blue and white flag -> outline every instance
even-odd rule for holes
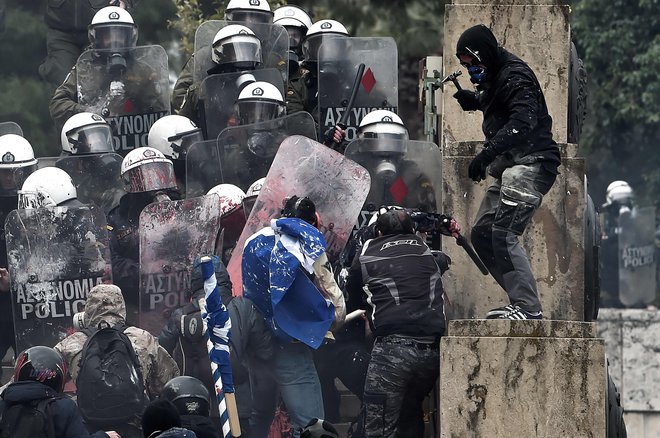
[[[228,312],[222,301],[220,292],[217,283],[213,261],[212,257],[202,257],[201,262],[202,277],[204,281],[205,301],[204,307],[200,306],[203,311],[203,316],[207,333],[209,337],[207,345],[219,408],[223,437],[231,437],[228,411],[224,396],[225,393],[233,393],[234,389],[230,358],[229,340],[230,336],[231,323]]]
[[[326,244],[320,231],[305,221],[295,218],[283,218],[271,220],[271,227],[264,229],[250,237],[246,242],[243,254],[242,265],[243,291],[245,296],[251,299],[264,316],[270,327],[279,339],[286,341],[297,340],[317,349],[322,343],[325,335],[334,319],[334,307],[330,301],[324,297],[308,276],[313,274],[313,263],[325,252]]]

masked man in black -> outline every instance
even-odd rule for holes
[[[559,148],[552,137],[552,123],[540,84],[533,71],[525,62],[498,45],[496,38],[485,25],[477,25],[465,31],[458,40],[456,54],[476,85],[476,91],[460,90],[454,96],[465,111],[482,110],[484,119],[482,127],[486,140],[483,148],[470,163],[468,171],[469,177],[476,182],[486,179],[486,172],[496,179],[488,188],[480,207],[472,229],[471,238],[475,249],[501,287],[507,292],[511,304],[488,312],[487,318],[524,319],[542,319],[542,309],[529,260],[518,238],[523,232],[541,203],[543,197],[550,189],[555,181],[560,160]]]

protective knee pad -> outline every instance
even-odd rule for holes
[[[503,229],[507,230],[517,235],[522,235],[527,225],[531,220],[536,209],[540,206],[543,195],[539,192],[529,188],[506,186],[501,186],[500,201],[495,217],[494,226]]]

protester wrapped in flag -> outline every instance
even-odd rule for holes
[[[238,419],[238,413],[234,396],[234,389],[230,358],[229,340],[230,336],[231,323],[228,312],[222,301],[215,274],[213,257],[206,256],[201,258],[201,266],[205,295],[204,302],[200,302],[205,329],[209,337],[207,343],[219,409],[223,437],[227,438],[231,436],[237,437],[241,435]]]
[[[278,338],[285,342],[295,339],[315,349],[320,346],[335,317],[335,308],[330,300],[326,298],[312,280],[314,272],[313,264],[325,253],[326,244],[321,232],[307,221],[294,217],[271,220],[271,225],[254,234],[246,242],[242,261],[243,283],[243,291],[246,297],[251,299],[264,316],[269,326]]]

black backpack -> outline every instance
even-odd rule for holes
[[[49,404],[55,400],[55,398],[46,398],[24,403],[8,404],[5,407],[5,411],[1,414],[0,423],[0,438],[55,438],[55,434],[52,416],[49,411]]]
[[[148,402],[145,392],[143,377],[137,356],[130,341],[124,333],[126,326],[118,325],[113,327],[106,327],[94,331],[87,329],[83,331],[88,337],[82,351],[79,373],[76,381],[78,406],[86,422],[99,428],[115,427],[141,415]]]

